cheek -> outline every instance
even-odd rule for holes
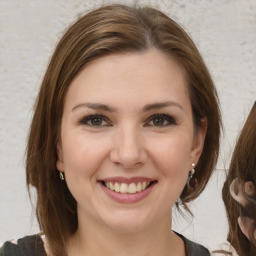
[[[63,157],[66,174],[70,173],[79,175],[93,175],[98,168],[104,160],[107,153],[107,144],[104,140],[100,140],[94,139],[89,136],[72,136],[64,138],[66,139],[63,142]]]
[[[185,136],[181,137],[169,138],[162,141],[163,142],[157,145],[158,146],[151,147],[154,152],[151,154],[154,155],[154,160],[158,166],[161,166],[161,170],[162,170],[164,175],[183,175],[181,176],[187,175],[188,172],[190,167],[190,154],[191,144],[189,139]]]
[[[69,189],[72,195],[73,195],[77,202],[82,202],[87,199],[87,205],[90,201],[91,193],[95,187],[93,185],[97,179],[96,175],[98,170],[103,162],[106,155],[106,145],[108,144],[101,140],[102,141],[95,140],[91,138],[83,136],[70,136],[69,139],[67,135],[63,141],[63,157],[65,169],[65,178]],[[82,190],[86,193],[81,193]]]
[[[151,148],[155,150],[152,153],[153,158],[155,167],[158,171],[160,176],[161,184],[162,197],[159,196],[159,202],[162,202],[164,205],[163,209],[167,210],[176,202],[183,190],[187,180],[190,166],[190,156],[191,140],[185,136],[181,137],[170,138],[163,140],[162,143],[158,144]]]

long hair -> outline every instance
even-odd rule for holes
[[[253,196],[248,196],[243,189],[242,193],[249,203],[243,208],[238,202],[234,200],[230,193],[230,187],[235,178],[239,181],[243,188],[246,181],[252,181],[256,187],[256,101],[250,112],[238,139],[233,153],[228,175],[223,187],[222,195],[225,206],[229,224],[228,240],[240,256],[251,256],[256,255],[256,241],[253,233],[256,229],[256,192]],[[250,242],[242,232],[238,224],[238,216],[247,216],[253,219],[254,223],[250,230]]]
[[[208,122],[208,128],[203,152],[197,166],[195,176],[198,184],[192,192],[185,188],[179,198],[187,210],[186,203],[194,199],[203,191],[216,164],[219,150],[220,125],[221,125],[218,99],[215,87],[208,71],[195,45],[186,33],[177,23],[161,12],[152,8],[135,8],[122,5],[109,5],[95,10],[82,17],[68,29],[58,44],[52,57],[44,77],[36,103],[28,140],[26,169],[28,189],[31,185],[36,188],[37,194],[36,212],[40,227],[47,237],[53,255],[66,255],[65,245],[69,237],[76,231],[78,224],[76,206],[76,202],[64,182],[60,182],[56,168],[57,154],[57,142],[60,136],[60,127],[66,93],[71,82],[81,69],[93,60],[102,56],[119,53],[134,52],[142,52],[154,48],[175,59],[185,70],[193,115],[195,130],[200,128],[202,118],[206,118]]]

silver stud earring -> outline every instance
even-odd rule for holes
[[[61,172],[59,172],[59,176],[61,181],[62,181],[66,178],[64,178],[64,174]]]

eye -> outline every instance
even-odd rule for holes
[[[168,115],[164,114],[156,114],[152,116],[151,116],[148,123],[149,126],[163,127],[176,124],[176,122],[174,118]]]
[[[91,126],[98,127],[107,126],[111,125],[107,122],[107,118],[101,115],[91,115],[87,116],[83,118],[78,122],[81,124]]]

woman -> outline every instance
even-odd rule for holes
[[[228,175],[223,187],[222,194],[226,209],[229,225],[229,229],[228,240],[235,249],[234,255],[238,254],[241,256],[251,256],[256,255],[256,191],[255,187],[256,181],[256,102],[255,102],[245,123],[237,142],[232,158]]]
[[[45,237],[35,236],[20,239],[17,246],[7,242],[2,249],[5,253],[13,249],[13,255],[19,250],[36,255],[117,255],[209,255],[208,249],[192,242],[171,230],[172,212],[172,205],[182,206],[189,211],[187,203],[198,197],[205,187],[215,166],[219,152],[220,118],[217,94],[209,73],[198,51],[192,41],[179,25],[162,13],[152,8],[133,8],[121,5],[110,5],[93,11],[81,18],[69,28],[57,46],[45,75],[36,104],[27,146],[27,187],[34,186],[37,192],[37,216],[40,227]]]

